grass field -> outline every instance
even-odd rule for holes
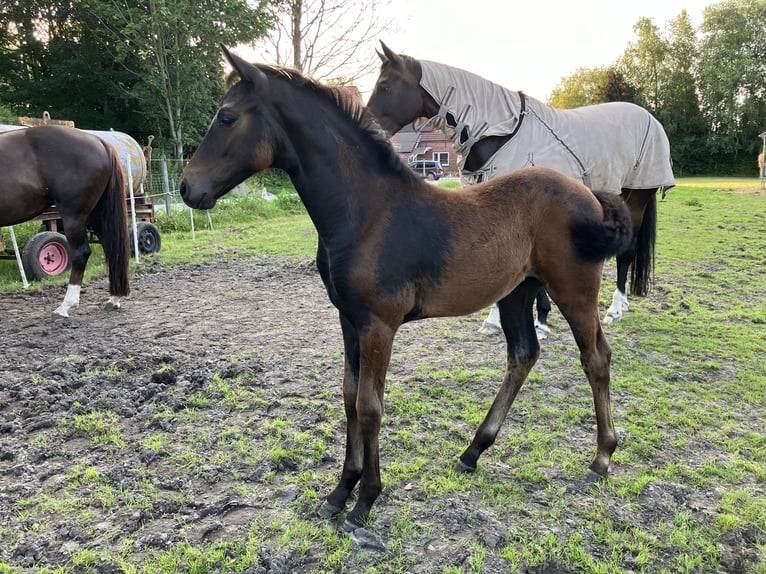
[[[139,564],[131,561],[131,550],[113,559],[126,572],[258,572],[251,544],[264,543],[298,554],[314,549],[312,572],[468,572],[496,572],[499,564],[511,571],[620,573],[735,572],[766,574],[766,193],[756,180],[683,178],[658,206],[659,233],[654,286],[648,298],[633,298],[626,320],[607,328],[613,351],[613,407],[621,443],[613,459],[614,473],[607,481],[589,487],[581,484],[585,463],[568,441],[582,441],[591,448],[592,403],[578,367],[572,362],[571,339],[555,338],[543,343],[543,356],[513,408],[513,418],[474,476],[462,477],[445,470],[445,459],[465,446],[462,434],[454,432],[455,424],[475,428],[485,411],[461,385],[466,381],[497,381],[503,366],[496,357],[482,367],[461,360],[461,341],[441,322],[423,331],[428,340],[410,342],[413,349],[441,340],[449,365],[421,363],[407,380],[392,374],[387,393],[387,424],[395,422],[385,453],[384,484],[413,486],[424,498],[409,501],[387,493],[379,503],[397,518],[370,527],[386,531],[386,550],[361,560],[345,535],[306,514],[335,478],[300,468],[285,475],[301,494],[276,520],[251,524],[249,541],[223,546],[177,546]],[[163,223],[163,250],[152,257],[158,269],[231,258],[288,255],[304,260],[313,255],[317,237],[305,213],[251,217],[233,208],[213,211],[214,234],[199,217],[195,240],[187,229],[171,230],[171,222]],[[423,509],[437,501],[446,512],[454,501],[480,501],[482,509],[501,519],[514,534],[496,543],[465,541],[465,563],[430,570],[403,551],[413,539],[427,536],[429,519]],[[312,433],[297,432],[283,419],[263,429],[270,456],[304,460],[310,460],[329,434],[329,422]],[[218,378],[196,398],[197,408],[183,411],[183,416],[201,416],[220,395],[235,403],[272,400],[238,380]],[[44,572],[98,572],[101,557],[83,552],[80,563]],[[0,292],[20,290],[12,262],[0,260]],[[28,524],[49,520],[49,509],[31,500],[20,512]],[[577,392],[543,394],[542,383],[558,385],[563,371]],[[613,290],[614,263],[609,261],[602,293],[602,310],[607,307]],[[89,278],[104,276],[97,247]],[[555,308],[550,323],[556,334],[567,330]],[[23,572],[0,561],[0,574]],[[247,451],[249,445],[232,443],[231,447]],[[494,479],[499,475],[513,478],[506,483]],[[96,476],[89,491],[98,493]],[[432,384],[413,386],[410,379]],[[61,276],[48,282],[63,285]]]

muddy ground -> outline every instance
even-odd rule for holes
[[[319,500],[341,471],[344,430],[340,391],[342,347],[337,319],[311,261],[241,259],[172,270],[145,261],[133,281],[133,294],[118,313],[103,311],[106,284],[100,281],[84,288],[80,304],[69,321],[53,322],[47,318],[63,297],[63,287],[0,296],[0,535],[0,562],[30,573],[44,566],[64,565],[79,572],[72,559],[87,549],[103,554],[91,571],[121,571],[107,556],[121,556],[138,567],[153,554],[185,541],[194,546],[244,539],[255,521],[265,528],[275,517],[298,513],[307,521],[320,520],[288,477],[307,469],[320,475]],[[491,551],[522,534],[493,508],[463,491],[451,497],[432,497],[409,484],[388,485],[378,504],[375,527],[354,537],[354,559],[342,571],[356,572],[380,563],[380,556],[390,551],[397,510],[406,507],[411,523],[429,522],[427,534],[416,531],[397,552],[412,571],[431,572],[450,566],[467,570],[477,544],[490,551],[482,565],[484,572],[507,572],[510,565]],[[454,367],[455,352],[466,370],[502,365],[502,342],[476,333],[484,314],[447,322],[442,330],[427,321],[405,326],[397,339],[390,373],[399,380],[418,380],[418,365]],[[333,430],[326,451],[309,460],[254,463],[215,452],[236,443],[219,440],[233,427],[249,429],[246,440],[258,441],[262,428],[279,418],[310,434],[319,424]],[[672,520],[680,507],[696,514],[718,497],[715,493],[656,483],[643,492],[641,513],[610,518],[646,521],[646,526]],[[249,572],[310,572],[319,561],[313,548],[301,553],[280,548],[271,539],[258,550],[259,561]],[[218,405],[208,403],[196,427],[188,416],[190,397],[210,396],[211,383],[247,380],[257,398],[252,404],[229,405],[222,389]],[[208,441],[209,456],[181,464],[172,443],[153,448],[146,440],[163,433]],[[574,351],[569,358],[538,366],[545,380],[557,381],[539,392],[562,393],[577,372]],[[745,532],[723,545],[725,571],[734,572],[758,558]],[[593,419],[573,425],[570,442],[586,462],[593,452]],[[98,429],[87,427],[89,413],[111,413],[104,422],[119,428],[120,440],[97,439]],[[549,479],[574,501],[590,487],[573,482],[559,468]],[[557,502],[532,482],[524,486],[532,506],[555,506]],[[566,520],[537,528],[555,536],[579,527]],[[547,572],[576,571],[554,560],[524,571]],[[484,387],[470,390],[485,401],[493,395],[498,381],[489,378]],[[388,415],[382,441],[397,433],[397,419]],[[513,470],[490,460],[491,471],[512,480]],[[571,337],[561,329],[553,338],[571,349]],[[474,429],[460,422],[455,430],[469,440]],[[701,445],[695,456],[703,460],[712,455]],[[142,483],[152,495],[137,502]],[[626,556],[623,565],[628,568],[638,558]],[[648,571],[659,571],[663,565],[655,563]]]

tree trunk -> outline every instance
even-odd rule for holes
[[[302,16],[303,0],[293,0],[291,13],[292,23],[293,64],[293,67],[297,70],[302,72],[302,31],[301,24]]]

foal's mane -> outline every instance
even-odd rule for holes
[[[306,77],[297,70],[264,64],[252,64],[268,76],[286,80],[298,89],[304,89],[317,94],[335,106],[357,126],[371,138],[380,152],[387,155],[390,160],[388,164],[397,170],[409,175],[411,171],[402,160],[395,151],[386,133],[361,99],[343,87],[328,86]],[[227,91],[241,79],[237,71],[232,71],[226,77],[225,86]]]

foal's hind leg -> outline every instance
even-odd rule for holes
[[[554,295],[559,309],[570,325],[580,352],[580,360],[592,391],[597,423],[597,453],[589,468],[588,480],[597,480],[607,476],[611,457],[617,445],[617,440],[611,412],[610,395],[610,376],[611,348],[603,333],[598,313],[598,287],[600,283],[601,266],[592,270],[588,277],[582,276],[577,280],[572,276],[572,282]]]
[[[469,447],[463,452],[455,466],[456,470],[463,472],[472,472],[476,469],[478,457],[494,443],[498,432],[518,392],[531,369],[539,357],[540,349],[534,325],[533,308],[535,297],[542,285],[535,279],[528,279],[523,282],[510,294],[497,303],[501,321],[507,344],[507,362],[506,371],[500,388],[485,418],[479,427]]]

